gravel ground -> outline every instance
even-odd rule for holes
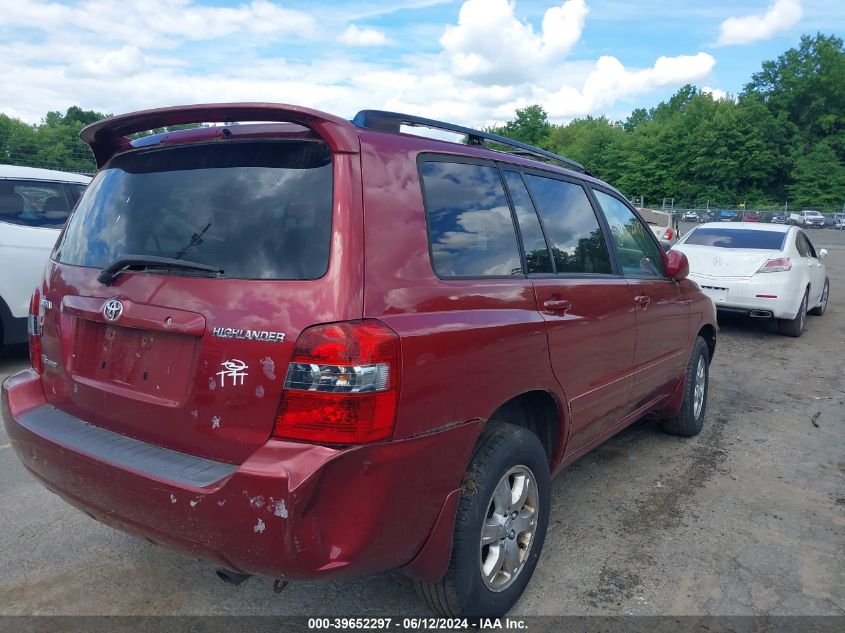
[[[553,482],[553,514],[541,561],[532,581],[511,615],[557,614],[576,615],[717,615],[845,615],[845,414],[845,232],[810,230],[813,243],[830,251],[826,263],[831,281],[831,305],[825,317],[810,317],[803,338],[778,337],[767,322],[724,318],[711,376],[711,390],[704,432],[694,439],[678,439],[661,434],[655,421],[638,422],[573,465]],[[342,583],[296,584],[276,596],[270,579],[256,577],[235,589],[218,581],[210,564],[189,559],[102,526],[47,492],[24,471],[0,426],[0,614],[157,614],[354,615],[370,614],[427,615],[407,577],[394,573]],[[0,350],[0,379],[28,365],[25,348]]]

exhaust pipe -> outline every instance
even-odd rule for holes
[[[238,586],[250,578],[253,575],[233,571],[223,568],[219,568],[215,572],[219,579],[228,584]]]
[[[752,310],[749,315],[750,317],[755,318],[770,318],[774,315],[771,311],[765,310]]]

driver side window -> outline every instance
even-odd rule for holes
[[[660,278],[664,275],[662,254],[660,248],[650,234],[649,230],[637,216],[620,200],[599,190],[593,190],[607,220],[619,260],[623,276],[635,278]]]

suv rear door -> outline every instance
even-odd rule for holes
[[[230,133],[231,140],[146,147],[115,156],[88,187],[56,247],[44,289],[43,315],[44,389],[51,404],[93,424],[167,448],[238,464],[271,436],[288,361],[299,333],[311,324],[362,317],[360,192],[352,196],[359,171],[357,155],[332,153],[326,144],[305,135],[299,139],[242,138]],[[220,275],[151,263],[118,270],[110,286],[98,280],[103,268],[127,255],[140,259],[161,257],[223,269]]]
[[[580,182],[541,172],[520,172],[505,168],[504,175],[516,211],[530,278],[535,290],[538,306],[546,324],[552,368],[567,397],[570,413],[569,451],[574,450],[600,435],[631,412],[630,397],[635,335],[635,319],[626,281],[614,273],[603,229],[590,203],[586,190]]]

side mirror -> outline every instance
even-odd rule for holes
[[[819,251],[819,258],[822,259],[826,258],[828,254],[828,253],[827,249],[823,248]]]
[[[667,276],[675,281],[679,281],[687,277],[689,273],[689,264],[687,258],[682,252],[675,250],[671,250],[664,254],[664,268]]]

